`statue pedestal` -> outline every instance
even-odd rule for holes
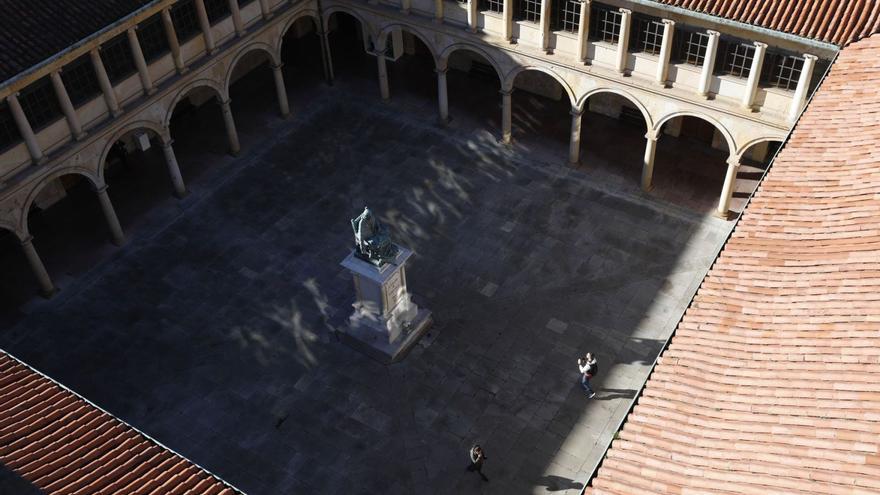
[[[398,246],[398,253],[394,260],[379,267],[357,257],[353,251],[340,263],[353,274],[357,301],[353,304],[354,312],[349,318],[349,324],[341,333],[342,339],[351,346],[386,364],[402,360],[431,324],[431,312],[418,307],[411,299],[411,295],[407,290],[405,270],[405,263],[412,254],[411,250]]]

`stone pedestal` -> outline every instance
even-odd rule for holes
[[[405,268],[406,261],[412,255],[412,251],[398,246],[398,254],[393,261],[378,267],[361,259],[352,251],[340,264],[352,272],[356,294],[356,301],[353,305],[354,311],[341,333],[343,341],[355,348],[386,364],[402,360],[431,324],[431,312],[416,305],[412,300],[412,296],[407,290]]]

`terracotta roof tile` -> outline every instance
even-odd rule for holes
[[[0,464],[12,471],[45,494],[83,495],[112,494],[167,494],[188,493],[206,495],[222,493],[233,494],[239,493],[221,480],[177,454],[168,450],[136,430],[8,355],[0,350]]]
[[[759,188],[691,304],[586,493],[720,494],[741,493],[867,494],[880,492],[880,237],[880,97],[880,35],[851,44],[842,51]],[[824,2],[827,9],[877,8],[874,2]],[[738,2],[718,2],[733,10]]]

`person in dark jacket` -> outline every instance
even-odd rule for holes
[[[587,353],[585,358],[580,358],[578,361],[578,368],[581,375],[581,383],[582,387],[588,395],[588,398],[592,398],[596,395],[590,385],[590,380],[598,373],[598,365],[596,357],[591,353]]]
[[[487,477],[482,472],[483,462],[487,459],[482,448],[479,444],[475,444],[469,451],[469,456],[471,463],[468,467],[467,470],[472,472],[475,471],[479,474],[484,481],[489,481]]]

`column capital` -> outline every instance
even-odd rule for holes
[[[741,156],[732,154],[727,158],[727,164],[735,168],[739,167],[741,163]]]
[[[12,91],[14,92],[10,92],[6,97],[6,99],[13,99],[17,101],[18,97],[20,96],[20,92],[18,91]]]
[[[447,74],[448,70],[449,70],[448,67],[443,67],[445,68],[436,68],[435,67],[434,72],[439,75],[443,75]]]
[[[646,132],[645,137],[647,140],[656,142],[659,138],[659,134],[658,130],[650,129]]]
[[[274,70],[281,70],[284,66],[285,65],[284,62],[280,62],[276,64],[271,64],[271,68]]]
[[[713,30],[707,30],[706,33],[708,35],[711,37],[720,37],[720,32]]]
[[[515,90],[511,89],[505,90],[506,89],[502,89],[498,92],[503,96],[510,96],[513,92]]]
[[[579,3],[583,5],[587,6],[591,5],[592,1],[593,0],[579,0]]]
[[[34,238],[32,234],[28,233],[24,235],[26,236],[19,238],[19,242],[21,246],[26,246],[32,244]]]
[[[136,24],[132,26],[131,26],[126,29],[127,32],[135,33],[138,29],[139,27],[140,26]]]
[[[756,48],[766,49],[768,45],[765,43],[758,41],[754,41],[753,43]]]
[[[662,19],[661,22],[665,25],[669,25],[670,27],[674,27],[676,23],[675,22],[674,20],[668,19]]]
[[[632,11],[629,9],[624,8],[620,8],[619,11],[621,14],[630,15],[632,14]]]
[[[570,110],[569,114],[574,117],[580,117],[584,114],[585,110],[584,108],[572,107]]]
[[[221,106],[226,107],[228,107],[231,103],[231,98],[227,98],[225,99],[226,100],[222,99],[220,101]]]
[[[803,54],[803,58],[806,60],[810,60],[815,61],[819,58],[817,56],[810,54]]]
[[[107,192],[108,187],[109,186],[105,183],[98,186],[95,186],[94,191],[98,194],[102,194]]]

